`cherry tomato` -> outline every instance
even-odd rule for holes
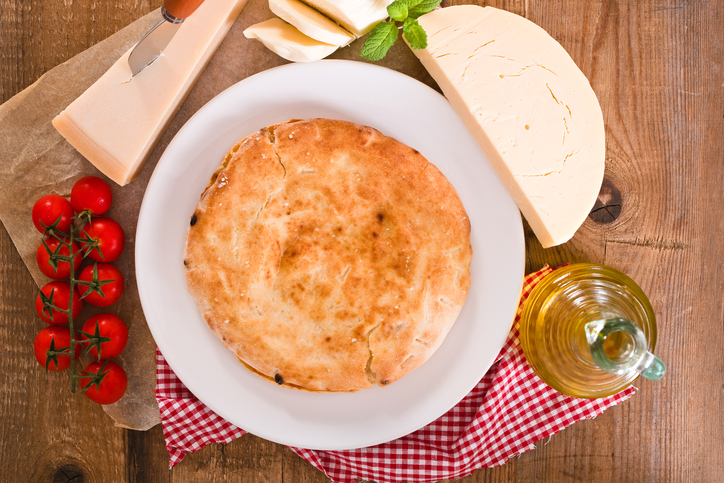
[[[121,226],[114,220],[110,218],[94,218],[90,223],[86,224],[83,228],[81,236],[90,240],[85,242],[80,241],[82,247],[85,253],[93,260],[103,262],[111,262],[116,260],[120,256],[124,249],[125,245],[125,234]]]
[[[52,226],[57,222],[56,230],[61,232],[67,234],[72,223],[72,219],[74,215],[73,208],[68,200],[59,195],[52,194],[41,197],[34,205],[32,209],[32,219],[35,226],[41,233],[45,233],[46,228]]]
[[[86,211],[96,216],[105,214],[110,208],[112,201],[112,193],[110,187],[103,179],[93,176],[88,176],[80,179],[75,183],[71,191],[70,203],[77,214]]]
[[[56,265],[54,268],[50,260],[51,256],[46,247],[50,249],[55,254],[65,256],[69,256],[69,249],[67,245],[56,238],[51,237],[45,240],[45,245],[42,243],[38,248],[36,252],[36,261],[42,273],[48,277],[53,279],[60,280],[69,278],[70,274],[70,263],[65,261],[55,260]],[[76,274],[82,262],[82,256],[77,244],[73,242],[73,253],[78,255],[73,258],[73,263]]]
[[[128,327],[116,314],[104,313],[89,318],[82,328],[82,340],[94,340],[89,346],[88,354],[97,359],[108,359],[119,356],[127,344],[128,338]],[[100,358],[98,352],[98,346],[100,346]],[[105,338],[110,340],[101,340]]]
[[[69,328],[62,326],[48,326],[39,332],[34,341],[34,351],[35,357],[40,365],[51,371],[61,371],[66,369],[71,366],[70,353],[71,338]],[[80,345],[76,343],[75,350],[75,359],[78,359],[80,352]]]
[[[112,361],[109,360],[105,361],[95,361],[86,366],[82,373],[83,377],[80,380],[81,386],[85,395],[93,401],[103,405],[108,404],[112,404],[120,399],[126,391],[127,387],[127,376],[123,368]]]
[[[50,308],[45,306],[44,299],[59,309],[64,310],[68,310],[70,295],[70,283],[62,281],[54,281],[44,285],[41,289],[41,293],[36,298],[36,311],[42,320],[48,323],[55,324],[67,324],[69,321],[67,314]],[[83,303],[77,291],[74,288],[72,314],[74,319],[78,316],[81,310]]]
[[[122,295],[124,288],[124,278],[119,270],[113,265],[106,263],[96,263],[83,269],[78,278],[78,280],[86,282],[92,282],[95,286],[78,285],[78,289],[83,299],[92,305],[102,307],[108,306],[116,302]]]

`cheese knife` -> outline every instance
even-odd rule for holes
[[[162,19],[136,44],[128,58],[129,65],[134,76],[153,63],[161,54],[173,37],[183,21],[191,15],[205,0],[165,0],[161,9]]]

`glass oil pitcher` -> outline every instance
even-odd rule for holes
[[[612,395],[626,388],[640,375],[652,380],[660,379],[666,370],[663,362],[652,354],[656,343],[656,324],[654,312],[644,293],[628,276],[612,268],[590,263],[579,263],[556,269],[538,283],[526,301],[520,320],[520,337],[523,350],[529,363],[539,377],[558,392],[580,398],[597,398]]]

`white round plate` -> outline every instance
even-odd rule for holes
[[[143,310],[156,343],[176,374],[196,397],[226,420],[253,434],[278,443],[313,449],[342,450],[379,444],[413,432],[447,412],[473,388],[492,365],[509,332],[516,310],[524,273],[524,237],[519,212],[466,127],[444,97],[427,86],[407,76],[382,67],[358,62],[330,60],[306,64],[289,64],[254,75],[225,90],[196,113],[176,135],[161,158],[147,188],[140,213],[136,239],[136,274]],[[473,255],[469,296],[458,319],[438,351],[422,366],[386,388],[375,387],[352,393],[310,393],[276,386],[248,371],[208,328],[187,291],[182,260],[186,233],[198,199],[226,152],[240,140],[259,129],[277,122],[316,117],[339,119],[370,126],[418,150],[442,171],[459,193],[471,221]]]

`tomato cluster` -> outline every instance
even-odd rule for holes
[[[107,183],[98,177],[88,176],[77,181],[72,188],[70,200],[55,194],[43,196],[35,204],[32,210],[32,222],[44,237],[36,253],[36,261],[41,271],[53,280],[42,287],[36,299],[36,310],[40,318],[49,325],[36,336],[33,349],[38,363],[50,371],[61,371],[71,367],[71,351],[75,361],[84,354],[94,359],[82,371],[80,376],[73,374],[72,378],[80,380],[84,395],[101,404],[111,404],[122,397],[127,387],[127,377],[123,368],[109,359],[119,356],[128,341],[128,327],[119,317],[111,313],[102,313],[89,318],[84,324],[80,333],[75,333],[73,323],[80,314],[84,303],[100,307],[110,306],[120,298],[124,290],[124,276],[113,263],[121,256],[125,246],[125,234],[121,226],[113,219],[105,216],[112,204],[112,192]],[[83,267],[84,259],[91,262]]]

